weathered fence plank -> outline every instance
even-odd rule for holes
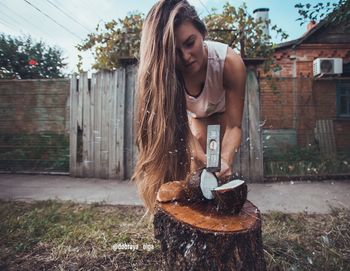
[[[241,175],[248,180],[249,180],[249,165],[250,167],[249,158],[250,139],[249,134],[249,119],[248,100],[249,96],[248,94],[249,90],[246,84],[245,97],[244,108],[242,122],[242,136],[240,150],[240,167],[237,169],[240,171],[240,175]]]
[[[116,144],[115,148],[116,162],[116,177],[120,179],[125,179],[125,161],[124,157],[125,151],[124,152],[125,138],[125,91],[126,81],[125,83],[126,78],[125,69],[118,69],[116,78],[117,82],[116,115]]]
[[[94,143],[95,141],[94,148],[94,176],[100,178],[101,158],[100,152],[101,150],[100,145],[101,147],[101,101],[103,81],[102,73],[98,73],[93,75],[95,77],[96,83],[94,91],[95,102],[94,115]]]
[[[113,71],[110,75],[110,95],[108,103],[108,109],[110,122],[109,131],[109,138],[108,142],[109,146],[108,148],[109,152],[108,169],[108,177],[111,178],[116,178],[116,152],[115,154],[116,146],[115,148],[116,142],[116,118],[117,118],[116,114],[117,92],[117,77],[116,79],[117,73]]]
[[[135,154],[134,118],[135,106],[134,98],[135,90],[135,75],[136,71],[134,66],[128,66],[126,69],[126,83],[125,104],[126,108],[125,115],[126,119],[125,128],[125,151],[126,149],[125,156],[125,172],[126,178],[131,178],[136,159]]]
[[[262,135],[260,127],[260,108],[259,89],[259,85],[254,71],[248,69],[247,74],[248,105],[249,117],[249,157],[249,166],[249,181],[254,182],[263,182],[263,152]]]
[[[245,95],[244,108],[242,122],[242,138],[240,148],[235,158],[233,169],[236,172],[249,182],[263,182],[263,174],[262,135],[260,127],[260,110],[259,91],[259,87],[255,72],[254,70],[247,69],[247,79],[245,91]]]
[[[77,158],[77,128],[78,130],[77,119],[78,100],[77,91],[77,78],[73,75],[70,81],[70,175],[75,176],[76,176]]]
[[[78,127],[83,128],[83,96],[84,94],[83,89],[83,85],[81,79],[81,75],[78,81],[78,108],[77,112],[78,116],[77,119],[78,123]]]
[[[97,85],[96,87],[97,82],[96,77],[93,73],[91,80],[90,95],[90,125],[89,129],[90,133],[90,138],[91,158],[91,177],[95,177],[95,144],[96,140],[95,129],[95,93],[97,90]]]
[[[91,101],[90,96],[91,98],[90,92],[88,86],[88,76],[86,72],[83,72],[80,77],[80,82],[82,87],[81,91],[83,92],[83,106],[82,104],[83,120],[82,124],[83,126],[83,135],[82,158],[83,176],[89,177],[93,176],[92,172],[92,168],[91,135],[91,121],[90,117],[91,113]]]
[[[107,179],[108,165],[108,129],[109,121],[107,115],[108,90],[109,82],[109,73],[103,71],[102,75],[102,79],[103,85],[102,89],[101,106],[101,156],[101,160],[100,177],[105,179],[106,177]]]

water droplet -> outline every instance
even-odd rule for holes
[[[308,262],[312,265],[313,264],[313,260],[309,257],[307,257]]]

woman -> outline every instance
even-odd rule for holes
[[[245,82],[245,67],[241,58],[237,55],[226,45],[216,42],[204,41],[207,32],[204,24],[198,17],[194,8],[185,0],[161,0],[152,7],[144,22],[140,47],[140,59],[137,79],[138,103],[138,111],[136,123],[137,141],[139,155],[133,178],[137,183],[140,194],[148,211],[152,214],[157,194],[162,184],[172,182],[162,187],[170,186],[170,194],[157,199],[164,201],[179,198],[184,187],[177,181],[186,179],[190,172],[205,166],[206,162],[205,150],[206,140],[206,128],[208,124],[220,124],[222,129],[221,154],[221,170],[216,176],[222,179],[232,174],[233,160],[241,141],[241,122],[243,110]]]

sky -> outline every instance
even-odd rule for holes
[[[76,71],[76,65],[78,62],[78,51],[75,47],[86,39],[87,35],[95,31],[96,26],[100,23],[108,22],[114,19],[123,18],[130,12],[134,11],[138,11],[146,14],[156,1],[154,0],[0,0],[0,33],[17,37],[29,35],[36,41],[41,41],[50,46],[55,46],[61,49],[66,62],[68,66],[64,73],[71,73]],[[189,0],[190,4],[194,5],[200,17],[208,15],[212,8],[216,8],[220,10],[226,2],[238,7],[245,2],[251,15],[256,8],[269,8],[269,16],[271,24],[275,24],[286,32],[290,36],[286,41],[295,39],[301,37],[306,31],[306,24],[300,26],[300,22],[295,20],[299,17],[297,10],[294,5],[298,3],[304,3],[317,4],[320,0],[248,0],[244,1],[240,0]],[[83,54],[83,70],[90,71],[94,60],[90,51]],[[272,35],[273,42],[277,43],[281,42]],[[330,0],[331,3],[337,3],[339,0]]]

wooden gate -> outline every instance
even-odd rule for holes
[[[125,68],[121,68],[114,71],[102,71],[92,75],[91,84],[89,81],[86,73],[81,74],[78,80],[74,75],[71,79],[70,96],[70,175],[78,177],[92,177],[110,179],[126,179],[131,177],[135,162],[136,156],[136,148],[134,144],[133,119],[134,112],[135,66],[133,65]]]
[[[78,177],[90,177],[114,179],[129,179],[132,174],[137,155],[133,127],[136,66],[132,65],[113,71],[103,71],[92,75],[91,83],[90,85],[86,73],[81,74],[79,79],[72,77],[70,91],[70,175]],[[241,147],[235,159],[234,170],[250,182],[263,182],[263,164],[262,141],[260,125],[259,85],[254,70],[248,69],[246,91],[245,105],[242,128],[243,132]]]

